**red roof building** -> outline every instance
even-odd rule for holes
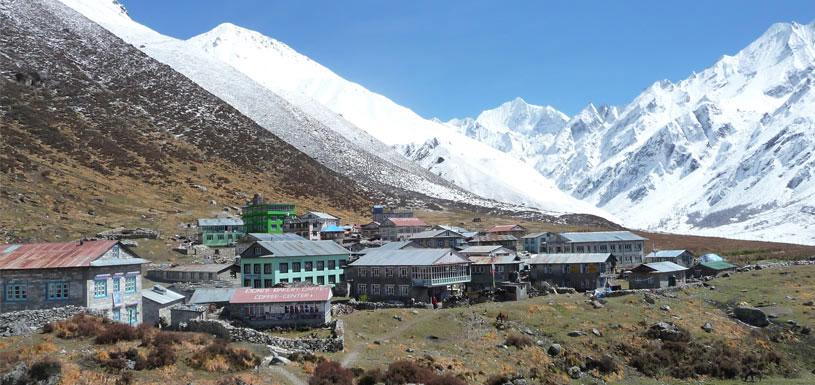
[[[331,302],[332,293],[330,286],[302,286],[304,287],[255,288],[239,288],[235,290],[229,302],[227,314],[231,317],[238,319],[247,325],[256,328],[287,327],[299,327],[306,326],[319,327],[331,322]]]
[[[528,231],[525,227],[515,224],[510,224],[508,225],[498,225],[494,226],[487,231],[487,233],[500,234],[506,234],[525,233]]]
[[[36,269],[79,267],[89,267],[93,261],[101,257],[119,242],[114,240],[56,243],[7,244],[0,246],[0,270]]]
[[[388,218],[385,223],[389,222],[393,224],[393,227],[424,227],[428,225],[425,222],[418,218],[413,217],[411,218]]]

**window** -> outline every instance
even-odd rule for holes
[[[390,267],[386,267],[388,268],[385,268],[386,276],[389,277],[393,277],[394,273],[394,268]]]
[[[305,278],[306,282],[313,283],[313,277],[307,277]]]
[[[274,285],[273,284],[271,279],[264,279],[264,288],[270,288]]]
[[[102,298],[107,296],[107,280],[105,279],[98,279],[94,281],[94,297],[97,298]]]
[[[261,288],[261,280],[259,279],[255,279],[253,282],[253,288]]]
[[[629,243],[628,243],[624,245],[626,251],[631,251],[632,249],[632,245]]]
[[[334,260],[329,260],[328,263],[328,269],[332,270],[336,268],[336,261]]]
[[[224,234],[218,234],[217,236],[218,240],[224,240]]]
[[[115,321],[121,321],[121,308],[114,308],[112,311],[112,319]]]
[[[404,267],[400,267],[399,270],[399,277],[403,277],[403,278],[408,276],[408,272],[409,272],[408,268]]]
[[[293,278],[292,282],[301,282],[301,278],[297,277],[295,278]]]
[[[361,284],[361,283],[357,285],[357,290],[358,294],[366,294],[367,292],[367,285],[365,284]]]
[[[289,282],[288,278],[282,278],[278,281],[280,282],[287,283]]]
[[[288,271],[288,263],[280,263],[279,266],[280,273],[287,273]]]
[[[26,301],[28,293],[27,290],[27,284],[23,283],[13,283],[6,285],[6,293],[5,297],[7,301]]]
[[[206,240],[211,240],[209,241],[213,240],[213,236],[211,234],[207,234],[209,235],[206,235]]]
[[[409,294],[409,286],[407,285],[399,285],[399,295],[403,297],[407,297]]]
[[[293,262],[292,265],[292,271],[295,272],[300,272],[301,270],[301,263],[299,262]]]
[[[261,264],[253,264],[253,272],[254,274],[259,275],[261,272]]]
[[[378,268],[372,268],[371,271],[371,276],[375,278],[379,277],[380,273],[380,269]]]
[[[325,283],[325,277],[323,276],[318,276],[317,279],[317,284],[322,285],[326,284]]]
[[[250,287],[251,285],[251,280],[249,279],[245,279],[243,285],[245,287]]]
[[[496,272],[503,273],[504,271],[504,266],[502,265],[497,265],[496,268]]]
[[[121,278],[116,276],[115,275],[112,279],[112,284],[113,288],[112,289],[114,293],[118,293],[121,289]]]
[[[323,261],[317,261],[317,266],[316,268],[318,271],[326,269],[325,268],[325,262]]]
[[[371,287],[371,294],[374,295],[379,295],[380,293],[380,285],[378,284],[372,284]]]
[[[359,268],[359,276],[362,277],[366,277],[368,273],[368,268]]]
[[[313,262],[308,261],[310,262],[305,262],[304,266],[304,270],[307,271],[312,271],[313,269]]]
[[[636,249],[637,251],[641,251],[642,249],[642,243],[637,243],[636,245]]]
[[[47,293],[48,299],[53,300],[61,300],[68,299],[68,294],[69,286],[67,282],[49,282],[47,286]]]
[[[339,277],[339,281],[343,282],[344,280],[344,274],[340,274]]]
[[[543,269],[545,274],[550,274],[551,272],[551,266],[549,265],[543,265]]]
[[[336,276],[332,274],[328,276],[328,281],[331,285],[332,284],[336,283]]]
[[[128,324],[133,325],[134,325],[138,323],[138,313],[137,306],[128,306],[127,308]]]
[[[339,264],[341,268],[346,268],[347,266],[347,260],[343,259],[339,261],[341,263]]]
[[[136,276],[127,276],[125,282],[125,292],[128,293],[135,293],[136,291],[137,284],[136,280]]]
[[[385,285],[385,295],[390,296],[394,296],[395,294],[395,285]]]
[[[244,264],[243,267],[243,273],[246,274],[250,274],[251,272],[251,264]]]
[[[272,272],[272,265],[269,263],[265,263],[267,264],[263,264],[263,270],[264,274],[271,274]]]

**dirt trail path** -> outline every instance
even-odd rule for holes
[[[427,320],[431,318],[437,313],[428,311],[417,316],[410,320],[401,322],[397,327],[384,334],[381,335],[374,338],[376,340],[382,340],[391,339],[413,326],[419,323]],[[344,367],[348,367],[356,361],[362,349],[365,349],[365,344],[361,343],[346,354],[341,361],[341,365]]]

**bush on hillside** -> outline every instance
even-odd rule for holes
[[[259,365],[261,360],[258,356],[246,349],[233,347],[229,346],[225,340],[216,340],[204,348],[201,349],[191,356],[189,361],[190,366],[212,372],[225,372],[235,370],[245,370]]]
[[[315,369],[314,373],[309,380],[309,385],[353,385],[354,375],[352,371],[342,367],[339,363],[332,361],[325,361],[318,364]]]
[[[115,323],[105,325],[98,333],[94,341],[96,344],[105,345],[109,345],[114,344],[120,341],[133,341],[139,338],[139,334],[136,328],[126,324]]]
[[[85,314],[76,314],[71,318],[46,324],[43,328],[43,333],[52,333],[58,337],[64,339],[69,339],[89,337],[94,337],[101,333],[110,322],[102,318]]]
[[[533,346],[534,342],[529,336],[517,334],[508,336],[504,344],[508,346],[513,346],[519,349],[522,349],[529,346]]]

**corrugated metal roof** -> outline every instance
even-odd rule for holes
[[[199,227],[204,226],[243,226],[244,224],[243,220],[239,218],[202,218],[197,220],[198,225]]]
[[[285,241],[304,240],[306,239],[294,233],[273,234],[263,233],[249,233],[248,236],[251,239],[258,241]]]
[[[177,293],[156,284],[153,288],[149,289],[142,290],[142,295],[143,297],[159,304],[165,305],[178,300],[185,298],[186,297],[182,294]]]
[[[650,270],[655,273],[667,273],[687,270],[687,268],[672,262],[662,261],[664,262],[655,262],[639,265],[631,271],[642,271],[645,269]]]
[[[560,233],[561,236],[573,242],[604,242],[627,241],[637,241],[646,240],[646,239],[628,231],[609,231],[607,232],[574,232]]]
[[[322,219],[337,220],[338,218],[334,216],[324,212],[319,212],[311,211],[313,212],[308,212],[305,216],[309,215],[309,214]]]
[[[168,271],[189,272],[197,272],[218,273],[229,269],[234,265],[230,264],[186,264],[172,267],[164,270]]]
[[[511,224],[507,225],[496,225],[486,231],[489,233],[500,232],[525,231],[525,227],[515,224]]]
[[[425,222],[420,219],[413,217],[409,218],[389,218],[385,221],[390,222],[396,227],[415,227],[428,226]]]
[[[513,241],[517,241],[517,237],[513,235],[507,234],[506,235],[500,234],[489,234],[485,235],[472,237],[472,242],[494,242]]]
[[[450,249],[435,249],[425,248],[421,249],[417,248],[396,250],[382,250],[381,248],[372,250],[349,265],[354,266],[415,266],[420,265],[424,266],[446,264],[451,264],[468,263],[467,260],[459,256]]]
[[[657,250],[653,251],[646,256],[646,258],[675,258],[686,252],[688,250]]]
[[[603,263],[609,260],[611,257],[611,253],[562,253],[558,254],[539,254],[527,261],[528,264],[565,264],[588,263]]]
[[[140,265],[150,263],[150,261],[140,258],[109,258],[107,259],[98,259],[90,262],[90,266],[96,267],[113,266]]]
[[[716,270],[726,270],[736,268],[737,266],[724,261],[712,261],[708,262],[703,262],[699,264],[699,265],[709,269]]]
[[[326,286],[312,286],[310,287],[292,287],[270,288],[252,289],[254,288],[240,288],[235,290],[229,302],[234,304],[251,303],[269,303],[292,302],[321,302],[328,301],[332,295],[330,287]]]
[[[499,255],[494,257],[484,256],[471,256],[466,258],[474,264],[478,265],[501,264],[515,264],[520,263],[519,258],[515,255]]]
[[[317,256],[340,255],[348,255],[351,253],[336,242],[329,240],[313,241],[305,240],[299,241],[264,241],[256,242],[269,252],[272,255],[265,255],[262,257],[279,257],[302,256]]]
[[[538,232],[536,233],[531,233],[523,236],[522,238],[526,239],[531,238],[536,238],[548,234],[545,232]]]
[[[220,303],[229,302],[236,288],[197,288],[194,292],[189,301],[190,304],[199,304]]]
[[[723,260],[725,259],[718,255],[713,253],[709,253],[702,256],[700,259],[701,262],[714,262],[725,261]]]
[[[461,254],[488,254],[499,249],[503,248],[503,246],[497,245],[483,245],[479,246],[471,246],[467,247],[460,251]]]
[[[55,243],[42,243],[20,244],[0,246],[3,251],[0,255],[0,270],[28,269],[82,267],[91,266],[91,262],[99,258],[119,242],[114,240],[98,240],[94,241]]]
[[[333,225],[329,226],[326,226],[322,228],[320,232],[345,232],[346,230],[344,227]]]
[[[410,237],[410,239],[424,239],[440,237],[464,237],[460,233],[450,230],[441,229],[443,230],[430,230],[424,231],[417,233]],[[449,230],[450,234],[443,235],[448,232]]]

